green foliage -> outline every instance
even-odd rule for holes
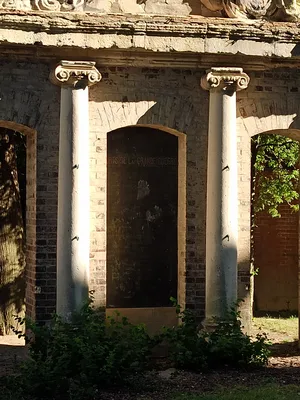
[[[257,334],[255,340],[251,340],[250,336],[244,333],[242,329],[239,312],[233,307],[224,321],[220,321],[217,325],[217,328],[213,331],[204,335],[209,344],[209,366],[212,368],[217,368],[226,365],[232,367],[240,367],[244,368],[264,366],[267,362],[270,354],[270,345],[265,334]]]
[[[259,273],[259,268],[254,268],[250,271],[250,275],[253,276],[257,276]]]
[[[295,204],[299,197],[298,189],[299,173],[298,167],[299,159],[299,142],[280,135],[273,135],[261,134],[252,138],[252,160],[254,189],[259,195],[254,197],[254,212],[265,210],[274,217],[281,217],[277,207],[284,202],[288,203],[293,211],[298,211],[299,205]]]
[[[55,315],[50,326],[38,326],[32,323],[26,326],[32,331],[34,340],[30,340],[30,358],[23,364],[20,374],[18,385],[22,388],[22,392],[32,400],[37,399],[92,399],[101,388],[109,386],[115,386],[123,384],[136,374],[141,374],[145,369],[149,359],[152,342],[143,325],[131,325],[126,318],[118,315],[114,318],[105,319],[104,313],[93,309],[89,303],[79,313],[75,313],[70,321],[66,322]]]
[[[161,341],[165,341],[169,348],[169,355],[171,360],[177,368],[197,371],[205,369],[208,367],[207,353],[208,353],[208,343],[203,335],[199,334],[199,330],[195,318],[194,313],[188,309],[181,311],[179,305],[175,303],[175,299],[171,299],[174,303],[178,317],[180,321],[179,325],[172,328],[164,328],[160,337]]]
[[[164,336],[168,343],[170,348],[170,355],[173,361],[178,368],[198,371],[208,369],[218,368],[226,366],[238,368],[260,367],[266,364],[270,353],[269,348],[269,344],[265,335],[257,335],[255,340],[251,340],[242,330],[239,314],[234,307],[228,314],[225,321],[215,321],[215,329],[210,332],[204,330],[199,332],[193,313],[190,310],[178,311],[178,315],[181,320],[181,324],[177,327],[170,329],[165,329]]]
[[[18,372],[18,377],[8,378],[0,395],[0,399],[23,400],[94,400],[103,388],[123,385],[140,378],[150,367],[150,360],[154,346],[163,343],[169,347],[169,359],[177,368],[196,371],[227,366],[241,368],[262,366],[266,364],[269,353],[266,337],[259,334],[253,342],[242,331],[238,313],[233,309],[228,315],[226,321],[216,321],[216,327],[213,332],[199,331],[194,315],[190,310],[181,311],[176,303],[176,308],[180,323],[172,328],[164,328],[161,334],[150,338],[143,325],[133,325],[117,313],[115,318],[106,318],[103,311],[93,309],[90,303],[84,306],[81,311],[72,315],[71,319],[67,322],[55,315],[50,325],[39,326],[29,321],[26,328],[31,338],[27,337],[30,351],[30,356],[23,364]],[[22,335],[22,331],[14,330],[18,335]]]

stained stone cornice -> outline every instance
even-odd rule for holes
[[[77,59],[96,60],[98,65],[139,65],[178,66],[207,68],[213,65],[228,65],[244,66],[248,63],[249,69],[260,69],[255,66],[270,64],[275,67],[285,64],[300,66],[300,23],[278,23],[262,21],[239,21],[231,19],[190,16],[186,17],[108,14],[48,12],[40,11],[15,11],[1,10],[0,15],[0,56],[16,55],[31,59],[35,58],[56,61],[60,59]]]
[[[178,17],[170,16],[144,15],[120,14],[73,13],[38,11],[13,11],[2,9],[0,13],[0,28],[38,32],[57,33],[73,32],[84,33],[115,33],[129,36],[135,34],[154,36],[178,36],[206,38],[210,37],[235,40],[242,39],[247,39],[255,41],[271,42],[278,41],[298,43],[300,38],[300,24],[289,22],[271,22],[258,20],[240,21],[232,19],[195,16]]]

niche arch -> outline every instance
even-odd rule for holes
[[[13,285],[18,285],[16,290],[7,283],[8,288],[11,292],[11,298],[10,302],[14,302],[21,312],[23,309],[28,317],[35,318],[35,285],[36,265],[35,254],[36,232],[36,144],[36,130],[22,124],[7,120],[0,120],[0,130],[1,134],[10,135],[17,132],[25,136],[26,156],[26,161],[25,176],[26,182],[23,188],[25,193],[25,199],[23,213],[24,232],[22,234],[23,239],[25,238],[25,260],[20,258],[21,263],[25,262],[25,269],[23,274],[15,279]],[[21,192],[22,194],[22,187],[20,187]],[[24,289],[22,288],[24,284]]]
[[[159,125],[137,124],[116,129],[107,134],[107,270],[107,313],[110,314],[117,308],[135,322],[146,322],[151,330],[155,330],[155,326],[167,324],[172,325],[176,322],[176,315],[169,299],[170,295],[176,298],[181,305],[185,306],[185,258],[186,236],[186,135],[173,129]],[[130,259],[130,254],[133,250],[136,236],[139,240],[136,253],[140,252],[141,248],[144,255],[139,254],[137,262],[145,265],[144,275],[149,275],[148,281],[150,285],[154,285],[151,299],[145,282],[140,287],[140,295],[130,299],[130,292],[122,308],[120,298],[116,308],[113,302],[112,285],[113,278],[111,268],[112,259],[118,251],[118,262],[121,270],[124,266],[120,265],[121,259]],[[176,266],[168,267],[168,277],[173,276],[171,284],[172,287],[168,286],[168,278],[164,278],[159,274],[169,262],[176,262]],[[146,266],[148,255],[152,263],[160,264],[156,282],[155,276],[151,276],[151,265]],[[131,233],[131,237],[126,239],[125,224],[131,229],[130,225],[135,224],[136,233]],[[114,195],[118,204],[119,210],[113,210]],[[122,185],[128,185],[127,192],[118,191]],[[123,220],[118,230],[115,225],[117,220]],[[131,197],[132,204],[125,202],[124,197]],[[162,287],[166,288],[166,293],[160,298]],[[140,276],[133,284],[139,285],[138,281],[143,281]],[[160,247],[160,252],[155,254],[156,247]],[[116,249],[125,245],[126,250]],[[144,200],[146,208],[140,205]],[[125,271],[122,279],[127,279]],[[151,253],[143,258],[147,251]],[[174,270],[177,276],[174,281]],[[120,234],[122,239],[115,237]],[[122,208],[122,202],[127,211]],[[133,270],[130,275],[134,276]]]
[[[258,214],[258,218],[255,225],[253,237],[254,239],[254,267],[259,269],[259,274],[255,276],[254,297],[255,312],[259,315],[266,312],[283,315],[296,312],[299,308],[299,215],[292,213],[288,205],[284,204],[280,206],[281,219],[272,218],[266,213],[262,212]],[[272,129],[259,133],[262,135],[278,135],[286,137],[300,143],[300,129],[290,128],[292,129]]]
[[[251,240],[251,164],[251,137],[260,134],[275,134],[284,136],[299,141],[300,135],[299,103],[297,97],[293,96],[289,97],[286,101],[282,101],[282,96],[273,94],[267,98],[261,98],[261,94],[248,93],[248,97],[238,96],[237,103],[238,174],[239,228],[238,253],[238,297],[244,300],[240,307],[242,318],[247,329],[252,325],[254,287],[253,284],[252,268],[250,256]]]

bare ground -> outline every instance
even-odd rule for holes
[[[5,336],[0,336],[0,377],[10,372],[19,362],[23,360],[26,355],[27,351],[25,344],[24,339],[20,339],[15,335],[9,335]]]

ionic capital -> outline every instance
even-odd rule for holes
[[[201,78],[201,85],[203,89],[208,90],[220,91],[222,90],[230,92],[233,92],[245,89],[247,88],[250,78],[246,73],[244,73],[242,68],[228,67],[214,67],[208,70],[206,75]]]
[[[80,86],[90,86],[95,84],[99,82],[102,77],[100,73],[95,66],[95,62],[87,61],[68,61],[62,60],[50,73],[50,81],[54,84],[62,86],[68,86],[73,87]]]

